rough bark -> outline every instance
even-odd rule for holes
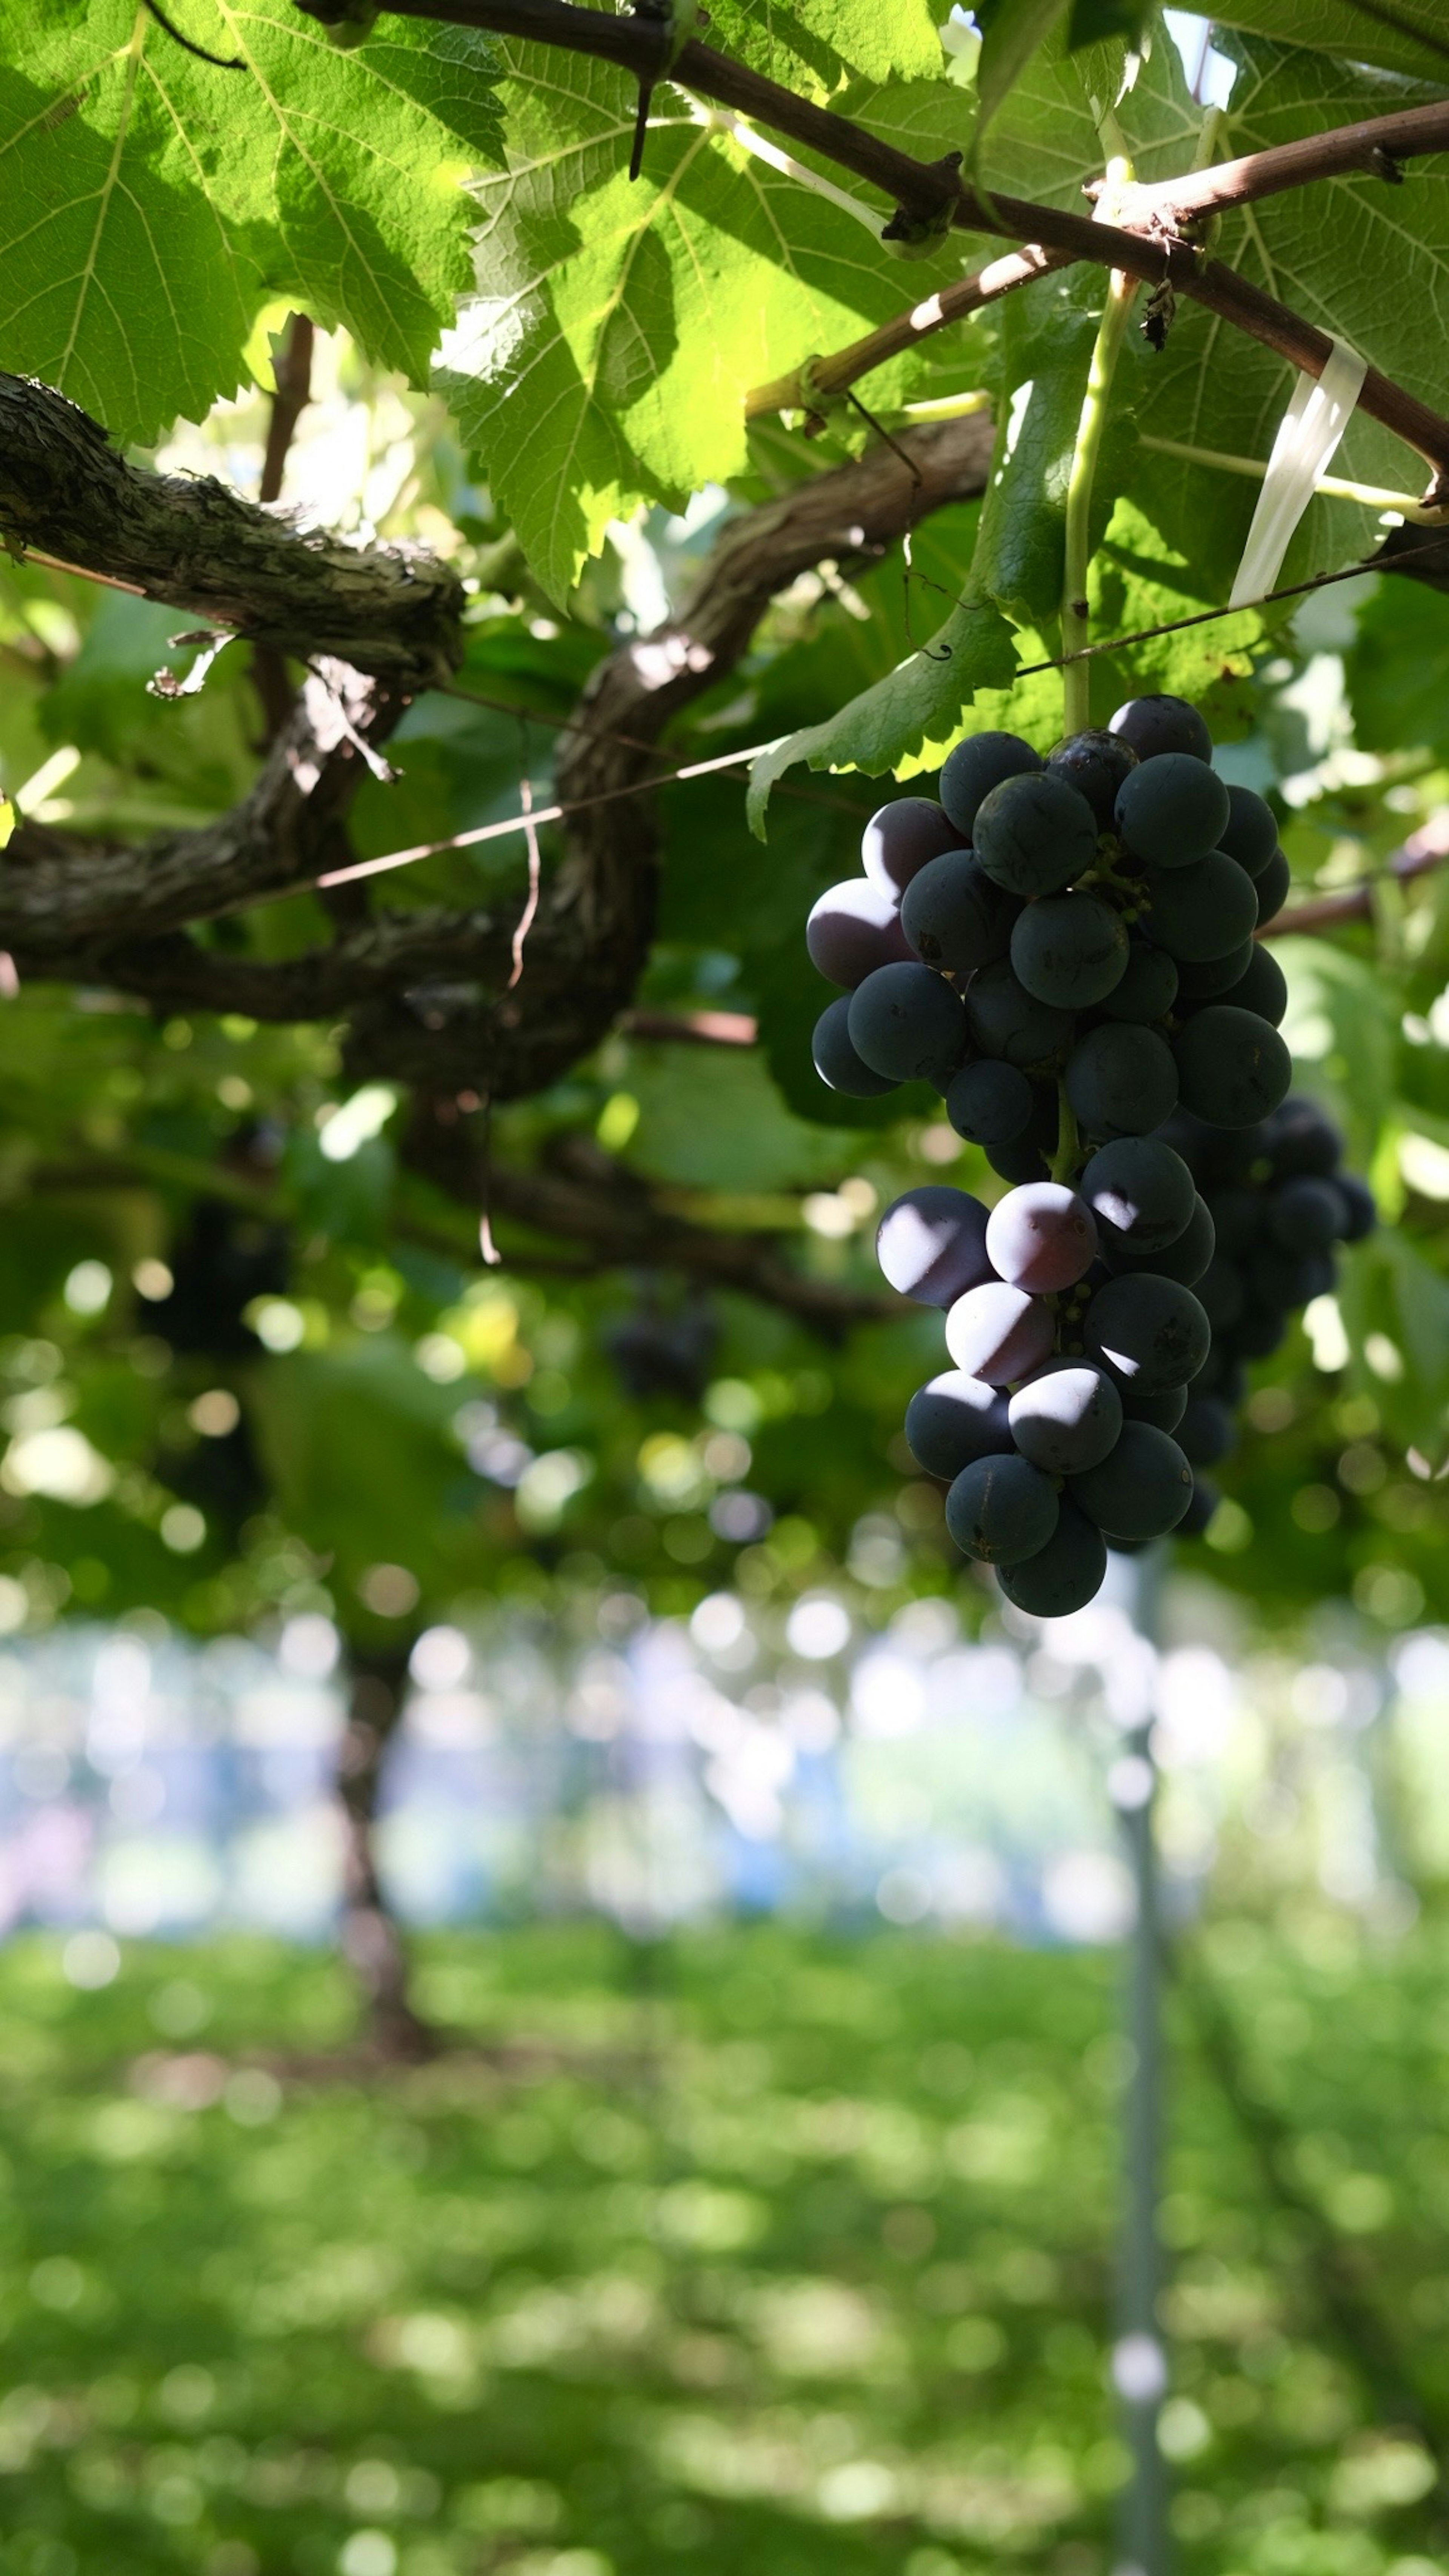
[[[436,2054],[441,2042],[415,2009],[409,1996],[409,1964],[403,1933],[388,1904],[377,1870],[375,1835],[378,1793],[384,1760],[402,1715],[409,1648],[403,1647],[352,1651],[349,1719],[337,1762],[337,1791],[344,1821],[344,1896],[340,1943],[361,1987],[370,2038],[379,2055],[417,2063]]]
[[[411,694],[448,676],[461,657],[462,587],[455,573],[424,548],[399,544],[354,545],[325,531],[302,532],[289,513],[248,503],[212,477],[159,476],[127,464],[99,425],[59,393],[26,379],[0,373],[0,536],[305,660],[332,656]]]

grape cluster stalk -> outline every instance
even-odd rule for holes
[[[1207,1526],[1218,1496],[1198,1472],[1227,1454],[1246,1360],[1268,1355],[1293,1311],[1334,1285],[1333,1245],[1367,1233],[1375,1213],[1365,1185],[1340,1170],[1342,1140],[1314,1104],[1290,1098],[1291,1057],[1279,1032],[1288,997],[1281,968],[1253,934],[1282,908],[1290,878],[1270,805],[1218,776],[1201,712],[1174,696],[1148,696],[1042,757],[1014,734],[988,731],[960,743],[941,769],[938,799],[909,795],[879,809],[862,835],[863,873],[824,893],[806,924],[810,959],[842,992],[816,1023],[813,1061],[830,1088],[863,1099],[923,1078],[942,1096],[948,1121],[1011,1186],[993,1207],[945,1183],[909,1190],[884,1213],[876,1242],[881,1271],[897,1291],[944,1310],[950,1368],[915,1393],[905,1437],[922,1470],[946,1483],[946,1526],[965,1555],[995,1567],[1002,1591],[1019,1609],[1048,1618],[1083,1608],[1102,1584],[1108,1551]]]

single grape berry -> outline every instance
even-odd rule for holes
[[[1143,1541],[1163,1536],[1180,1522],[1190,1505],[1193,1488],[1192,1468],[1177,1442],[1169,1435],[1142,1421],[1125,1422],[1118,1444],[1103,1461],[1069,1480],[1070,1497],[1108,1537]]]
[[[1187,1228],[1169,1244],[1150,1252],[1136,1253],[1098,1219],[1103,1261],[1113,1276],[1149,1271],[1195,1289],[1213,1261],[1217,1240],[1213,1220],[1204,1200],[1198,1195]]]
[[[1142,1273],[1113,1278],[1096,1292],[1084,1318],[1083,1337],[1088,1354],[1102,1362],[1120,1383],[1139,1385],[1148,1393],[1163,1392],[1189,1382],[1200,1371],[1212,1341],[1208,1316],[1193,1291],[1158,1274]]]
[[[1076,1026],[1072,1014],[1039,1001],[1023,987],[1007,959],[1002,959],[973,975],[964,995],[969,1037],[983,1056],[1001,1059],[1018,1067],[1045,1062],[1070,1043]]]
[[[1110,720],[1109,731],[1124,738],[1143,763],[1170,754],[1189,754],[1204,763],[1211,761],[1213,742],[1203,717],[1187,702],[1173,695],[1159,694],[1137,698],[1119,707]]]
[[[1224,956],[1204,961],[1179,963],[1180,1008],[1188,1010],[1208,1000],[1224,998],[1246,975],[1255,951],[1255,941],[1249,936]]]
[[[912,951],[924,962],[943,971],[962,972],[975,970],[1005,956],[1020,905],[989,878],[980,859],[971,851],[956,850],[932,859],[909,884],[901,903],[901,927]]]
[[[1254,881],[1257,895],[1257,927],[1263,927],[1278,916],[1291,889],[1291,871],[1286,856],[1279,847]]]
[[[1063,1079],[1070,1104],[1086,1136],[1106,1142],[1121,1136],[1149,1134],[1169,1116],[1177,1101],[1178,1075],[1171,1048],[1155,1030],[1130,1023],[1106,1023],[1088,1032],[1069,1056]]]
[[[1178,993],[1179,974],[1177,964],[1165,950],[1133,937],[1123,977],[1098,1006],[1103,1015],[1115,1021],[1148,1024],[1162,1020],[1173,1007]]]
[[[1051,1355],[1054,1330],[1051,1310],[1027,1292],[997,1280],[972,1288],[956,1300],[947,1314],[946,1337],[948,1352],[958,1368],[993,1385],[1008,1385],[1039,1367]]]
[[[1094,1215],[1112,1229],[1114,1236],[1131,1252],[1151,1253],[1177,1240],[1191,1218],[1197,1195],[1191,1172],[1181,1156],[1163,1141],[1150,1138],[1122,1138],[1102,1146],[1091,1156],[1082,1173],[1079,1189]]]
[[[1250,1127],[1264,1118],[1284,1100],[1291,1082],[1292,1060],[1279,1032],[1251,1012],[1214,1002],[1193,1015],[1184,1025],[1174,1045],[1182,1101],[1188,1109],[1211,1125],[1226,1128]]]
[[[1167,1433],[1174,1433],[1184,1417],[1189,1397],[1186,1385],[1154,1394],[1124,1383],[1120,1391],[1125,1420],[1146,1422]]]
[[[1063,1184],[1042,1180],[1009,1191],[992,1210],[986,1229],[986,1252],[999,1277],[1034,1294],[1056,1293],[1077,1284],[1089,1268],[1097,1250],[1096,1230],[1090,1210],[1077,1193]]]
[[[1047,758],[1047,773],[1066,782],[1087,800],[1102,831],[1112,827],[1116,797],[1125,780],[1137,764],[1137,755],[1123,738],[1105,730],[1090,729],[1062,741]]]
[[[981,1458],[965,1468],[953,1482],[944,1503],[947,1531],[961,1551],[980,1561],[1003,1564],[1017,1563],[1039,1552],[1053,1534],[1058,1516],[1058,1494],[1049,1479],[1015,1451]]]
[[[869,820],[862,835],[861,852],[865,877],[897,902],[921,869],[940,854],[960,847],[962,837],[937,801],[928,798],[904,797],[882,806]]]
[[[1068,891],[1030,903],[1019,915],[1010,933],[1010,962],[1021,985],[1037,999],[1053,1007],[1075,1011],[1102,1002],[1121,979],[1128,960],[1128,935],[1120,914],[1090,893]]]
[[[892,1288],[920,1302],[946,1308],[964,1293],[994,1277],[985,1241],[989,1210],[970,1194],[945,1184],[927,1184],[901,1195],[885,1210],[876,1233],[876,1255],[881,1271]]]
[[[1344,1173],[1335,1176],[1335,1183],[1343,1203],[1344,1222],[1341,1227],[1341,1239],[1347,1243],[1359,1242],[1375,1229],[1377,1222],[1377,1208],[1372,1193],[1365,1183],[1355,1175]]]
[[[1007,779],[1041,772],[1044,765],[1040,755],[1022,739],[1005,731],[989,731],[970,737],[956,746],[943,765],[939,782],[940,803],[964,840],[970,841],[979,807],[987,794]]]
[[[1128,849],[1140,862],[1173,871],[1201,858],[1220,845],[1220,833],[1231,817],[1228,788],[1202,760],[1187,753],[1173,752],[1142,762],[1125,780],[1116,799],[1115,823]]]
[[[1268,1223],[1275,1240],[1291,1256],[1325,1252],[1341,1236],[1343,1209],[1342,1195],[1333,1180],[1304,1175],[1285,1181],[1271,1193],[1268,1204]],[[988,1252],[990,1248],[990,1225],[988,1221]]]
[[[1236,1440],[1236,1431],[1231,1410],[1217,1398],[1193,1393],[1188,1399],[1177,1435],[1178,1445],[1193,1468],[1216,1465],[1232,1451]]]
[[[879,967],[911,956],[893,897],[863,878],[851,878],[827,890],[814,904],[806,924],[806,947],[813,964],[831,982],[854,989]]]
[[[1336,1172],[1343,1150],[1343,1140],[1336,1125],[1315,1102],[1301,1097],[1285,1099],[1268,1120],[1261,1143],[1276,1177],[1284,1180],[1301,1174],[1324,1178]]]
[[[1084,798],[1059,779],[1046,775],[1010,778],[984,798],[974,825],[974,846],[992,879],[1012,893],[1029,899],[1058,891],[1087,869],[1095,859],[1098,834],[1095,816]]]
[[[1277,846],[1277,824],[1270,808],[1263,799],[1246,786],[1233,785],[1228,787],[1229,819],[1217,839],[1216,846],[1238,861],[1252,877],[1257,878],[1270,861]]]
[[[915,1459],[925,1472],[949,1483],[978,1457],[1009,1450],[1013,1446],[1006,1392],[957,1370],[941,1373],[915,1392],[907,1408],[904,1426],[906,1440]]]
[[[1020,1610],[1041,1618],[1067,1616],[1086,1606],[1098,1592],[1106,1572],[1106,1545],[1100,1531],[1072,1501],[1063,1496],[1053,1537],[1035,1556],[1013,1566],[997,1569],[1001,1591]]]
[[[1153,941],[1182,963],[1195,963],[1228,955],[1250,938],[1257,919],[1257,901],[1253,882],[1236,862],[1215,850],[1185,866],[1151,873],[1145,891],[1145,925]]]
[[[1019,1452],[1048,1475],[1072,1475],[1091,1467],[1108,1454],[1120,1436],[1123,1420],[1121,1395],[1106,1373],[1089,1362],[1062,1358],[1052,1360],[1011,1395],[1008,1406],[1011,1435]]]
[[[850,1040],[858,1055],[874,1072],[895,1081],[951,1075],[965,1053],[967,1032],[962,1000],[944,980],[927,967],[913,960],[879,967],[858,986],[850,1000],[847,1025]]]
[[[1280,1027],[1287,1010],[1288,989],[1285,975],[1277,960],[1265,945],[1255,940],[1250,943],[1251,954],[1246,968],[1239,980],[1219,996],[1223,1001],[1251,1012],[1276,1028]]]
[[[955,1075],[945,1096],[946,1117],[956,1133],[967,1140],[985,1147],[1008,1146],[1024,1135],[1033,1114],[1033,1094],[1027,1077],[1015,1067],[996,1060],[984,1059],[967,1064]]]
[[[816,1024],[812,1039],[812,1057],[818,1075],[832,1090],[854,1098],[869,1098],[886,1094],[898,1086],[890,1079],[876,1074],[861,1060],[850,1040],[848,1026],[850,995],[842,994],[829,1004]]]

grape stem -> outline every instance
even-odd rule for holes
[[[1113,269],[1092,356],[1068,482],[1065,521],[1065,554],[1061,622],[1062,651],[1065,657],[1080,653],[1088,643],[1088,577],[1091,549],[1090,521],[1093,486],[1107,417],[1110,389],[1138,281]],[[1064,730],[1069,735],[1086,729],[1090,722],[1090,665],[1068,659],[1063,670]]]
[[[1051,1163],[1051,1178],[1056,1182],[1070,1185],[1075,1181],[1082,1159],[1080,1142],[1074,1113],[1064,1086],[1058,1083],[1058,1130],[1057,1149]]]

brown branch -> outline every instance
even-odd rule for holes
[[[984,490],[994,434],[986,419],[966,418],[910,431],[897,442],[914,473],[886,446],[799,486],[728,524],[676,619],[648,638],[630,640],[597,666],[583,694],[557,773],[558,801],[565,809],[563,859],[545,879],[528,946],[528,974],[520,992],[482,1004],[460,987],[386,1001],[359,1014],[347,1058],[353,1069],[456,1092],[469,1087],[503,1101],[541,1091],[595,1047],[631,1001],[652,938],[660,843],[650,781],[657,740],[671,720],[730,674],[772,597],[821,561],[870,561],[933,510]]]
[[[1359,173],[1384,181],[1400,158],[1449,149],[1449,102],[1437,103],[1335,129],[1152,185],[1136,184],[1116,192],[1113,210],[1122,229],[1153,239],[1186,236],[1213,216],[1322,179]],[[746,400],[746,417],[836,398],[878,366],[1082,254],[1031,245],[924,300],[861,339],[751,393]]]
[[[754,1046],[758,1033],[757,1021],[749,1014],[704,1009],[679,1013],[643,1010],[625,1011],[616,1024],[621,1034],[640,1040],[740,1047]]]
[[[491,1210],[532,1234],[587,1247],[595,1267],[668,1269],[703,1286],[737,1290],[779,1308],[812,1329],[834,1338],[859,1323],[897,1319],[904,1310],[900,1298],[811,1278],[789,1263],[779,1239],[763,1231],[739,1232],[704,1226],[667,1208],[649,1184],[607,1155],[587,1137],[567,1134],[556,1142],[552,1168],[529,1170],[495,1161],[491,1176]],[[448,1101],[441,1116],[419,1099],[402,1146],[405,1167],[452,1198],[476,1204],[476,1139]],[[505,1247],[504,1259],[511,1265],[516,1255]]]
[[[303,409],[310,402],[314,328],[310,317],[294,311],[274,358],[274,385],[258,497],[263,506],[277,502],[281,493],[287,456]],[[266,742],[274,740],[288,720],[295,694],[284,654],[276,644],[258,641],[253,648],[252,675],[262,707]]]
[[[1319,376],[1331,355],[1331,337],[1187,241],[1157,230],[1145,235],[993,190],[989,196],[962,183],[954,158],[926,164],[886,143],[842,115],[807,100],[693,39],[670,67],[665,58],[666,39],[658,23],[641,15],[613,19],[565,0],[393,0],[393,13],[456,24],[607,59],[648,86],[665,77],[697,96],[739,112],[853,173],[923,222],[946,216],[955,228],[995,235],[1117,269],[1155,286],[1164,284],[1203,304],[1301,369]],[[1433,490],[1449,489],[1449,421],[1370,367],[1358,405],[1420,453],[1434,470]],[[335,22],[342,0],[293,0],[307,14]]]
[[[1437,811],[1377,872],[1349,887],[1310,899],[1277,916],[1256,935],[1263,940],[1298,934],[1317,935],[1351,922],[1374,920],[1379,889],[1390,884],[1403,884],[1438,870],[1449,862],[1449,807]]]
[[[400,544],[353,546],[328,533],[300,533],[282,512],[247,502],[212,477],[159,476],[128,465],[96,423],[56,391],[16,376],[0,374],[0,535],[15,546],[39,548],[65,565],[133,587],[144,595],[307,661],[336,657],[408,694],[450,677],[462,657],[462,587],[456,574],[424,548]]]

